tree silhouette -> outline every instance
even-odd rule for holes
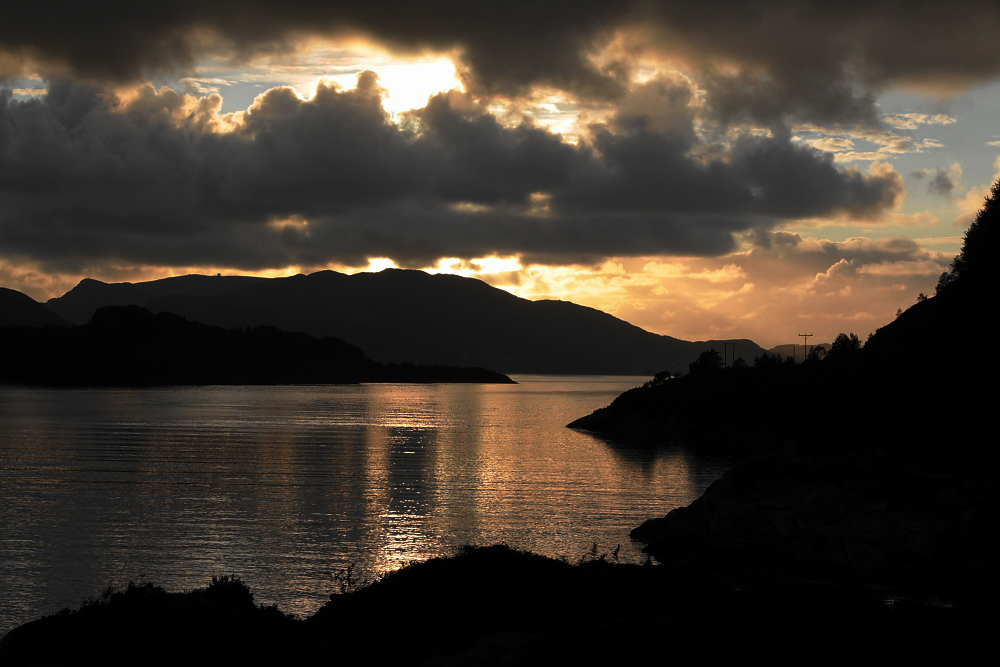
[[[689,364],[689,374],[700,374],[716,372],[720,371],[724,365],[723,357],[713,348],[701,353],[697,359]]]
[[[855,352],[861,349],[861,343],[859,337],[853,332],[849,334],[841,333],[835,338],[831,348],[831,352],[844,353],[850,353]]]
[[[760,369],[773,369],[780,368],[785,366],[794,365],[794,361],[791,357],[783,358],[780,354],[765,352],[754,359],[753,368]]]
[[[816,362],[821,360],[826,357],[827,352],[826,348],[818,345],[811,348],[807,356],[806,361],[809,362]]]
[[[966,231],[962,248],[951,264],[950,270],[940,276],[936,289],[936,293],[957,280],[997,281],[995,271],[991,271],[991,265],[995,260],[995,249],[1000,241],[997,237],[1000,223],[997,219],[1000,215],[1000,179],[997,180],[975,219]]]
[[[860,353],[862,346],[860,339],[855,333],[840,333],[834,340],[826,357],[828,360],[839,361],[843,361],[856,358]]]

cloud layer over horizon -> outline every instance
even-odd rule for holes
[[[719,2],[703,6],[671,1],[455,3],[182,2],[143,6],[115,2],[98,10],[75,3],[11,7],[0,32],[0,130],[0,277],[10,282],[31,272],[70,276],[144,267],[219,267],[250,273],[294,267],[365,267],[376,257],[414,268],[487,257],[515,257],[522,267],[597,267],[628,258],[660,258],[715,272],[735,257],[748,264],[787,230],[839,225],[868,230],[904,225],[900,207],[914,192],[947,204],[975,198],[982,184],[964,182],[961,165],[941,162],[897,169],[896,158],[938,150],[943,145],[925,130],[955,123],[947,113],[886,114],[878,101],[885,91],[899,89],[948,94],[1000,77],[1000,9],[983,0],[957,10],[930,3]],[[222,96],[199,83],[207,59],[250,69],[295,60],[318,42],[347,43],[353,39],[401,54],[442,53],[453,59],[465,89],[435,93],[422,107],[390,115],[377,74],[362,70],[354,89],[321,83],[311,98],[287,86],[265,87],[248,108],[224,112]],[[868,281],[881,260],[911,268],[921,286],[944,260],[914,244],[888,259],[849,257],[848,244],[838,242],[823,275],[845,262]],[[559,134],[541,120],[542,97],[580,115],[572,134]],[[151,76],[190,82],[187,93],[150,84]],[[770,254],[771,274],[780,275],[792,255]],[[13,93],[25,80],[44,90]]]
[[[299,264],[366,265],[368,257],[389,257],[406,266],[427,266],[442,258],[516,254],[553,264],[594,263],[613,256],[722,254],[735,249],[734,235],[799,218],[843,215],[874,220],[894,205],[901,192],[901,178],[890,169],[867,173],[836,167],[829,156],[779,136],[741,136],[727,146],[708,146],[695,135],[690,106],[668,109],[676,91],[656,80],[639,87],[635,94],[660,97],[657,120],[673,115],[665,130],[645,113],[616,114],[608,124],[592,126],[592,140],[574,145],[527,121],[508,128],[462,93],[441,94],[397,125],[384,112],[375,75],[366,71],[353,91],[321,86],[313,98],[303,101],[289,88],[275,88],[260,96],[230,131],[220,132],[217,98],[194,98],[145,85],[128,101],[88,84],[56,83],[43,98],[23,101],[0,97],[0,242],[6,250],[69,271],[85,256],[92,260],[173,265],[219,264],[249,270]]]

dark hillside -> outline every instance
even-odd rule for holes
[[[106,306],[124,306],[128,305],[147,306],[152,300],[175,294],[187,294],[197,296],[213,296],[266,280],[262,278],[241,276],[215,276],[187,275],[140,283],[106,283],[88,278],[83,280],[75,287],[61,297],[50,299],[46,304],[48,308],[70,323],[80,325],[87,323],[93,316],[97,309]]]
[[[916,304],[880,330],[862,347],[856,336],[839,335],[825,359],[794,365],[763,356],[750,368],[724,370],[707,363],[681,378],[660,378],[621,396],[611,405],[570,425],[613,435],[657,439],[673,437],[696,446],[720,448],[742,459],[690,506],[648,521],[632,532],[660,560],[682,568],[695,563],[729,571],[781,572],[785,575],[873,586],[884,590],[983,602],[1000,594],[1000,579],[993,573],[1000,544],[1000,449],[994,445],[995,380],[999,365],[987,347],[999,282],[990,265],[1000,224],[1000,182],[968,233],[963,250],[940,283],[937,295]]]
[[[0,327],[19,326],[43,326],[47,325],[62,326],[67,326],[67,322],[50,310],[19,291],[0,287]]]
[[[360,273],[349,276],[330,271],[270,280],[213,296],[175,295],[149,301],[148,308],[178,313],[190,319],[228,328],[268,324],[317,336],[334,336],[363,347],[370,357],[381,361],[489,367],[517,373],[650,374],[665,368],[680,369],[709,347],[722,348],[721,342],[690,342],[650,333],[601,311],[562,301],[527,301],[474,279],[391,269],[376,273]],[[741,354],[752,355],[763,353],[751,340],[738,341]]]

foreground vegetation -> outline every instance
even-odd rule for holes
[[[955,663],[982,657],[996,650],[985,642],[997,619],[995,604],[944,606],[928,600],[902,599],[887,601],[864,587],[848,588],[785,578],[755,576],[736,578],[707,570],[616,564],[608,554],[572,564],[498,546],[465,549],[454,556],[411,565],[366,586],[331,595],[331,601],[309,619],[293,619],[275,608],[255,605],[250,589],[236,577],[217,578],[207,588],[183,594],[169,593],[147,582],[109,592],[77,610],[63,612],[17,628],[0,641],[0,663],[7,665],[271,665],[275,664],[414,665],[548,665],[616,663],[651,660],[681,664],[766,659],[769,664],[847,664],[863,652],[871,660]]]

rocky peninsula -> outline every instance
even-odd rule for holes
[[[894,595],[934,596],[952,601],[988,599],[997,595],[996,556],[1000,551],[1000,451],[993,445],[995,393],[990,389],[999,369],[995,358],[980,349],[991,329],[998,284],[991,262],[1000,226],[1000,182],[968,233],[961,253],[940,280],[936,296],[924,298],[874,334],[863,346],[856,336],[841,334],[826,357],[796,365],[765,355],[750,366],[726,368],[718,361],[701,357],[682,378],[663,376],[621,396],[611,405],[569,425],[632,440],[678,439],[696,447],[714,448],[729,454],[738,462],[696,502],[636,527],[631,536],[647,543],[646,551],[670,567],[707,566],[719,571],[789,576],[844,585],[866,586]]]

